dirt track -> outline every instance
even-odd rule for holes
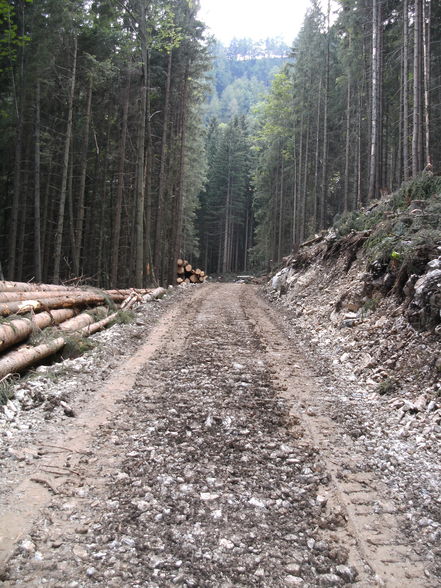
[[[282,329],[282,318],[261,299],[253,286],[228,284],[199,287],[170,308],[130,360],[113,370],[98,396],[55,438],[40,439],[41,445],[59,447],[45,453],[36,473],[26,471],[20,486],[6,497],[0,509],[1,558],[8,559],[15,537],[25,534],[2,577],[4,585],[95,586],[275,586],[436,586],[427,569],[429,564],[404,535],[400,509],[374,471],[363,471],[351,449],[346,420],[340,425],[330,416],[309,357],[305,358]],[[47,473],[51,465],[58,467],[58,475]]]

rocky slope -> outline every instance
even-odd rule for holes
[[[275,304],[284,310],[293,335],[314,360],[317,371],[327,379],[330,395],[329,409],[335,421],[346,421],[352,428],[351,436],[373,456],[370,464],[366,459],[364,467],[383,470],[385,480],[405,505],[410,526],[419,527],[427,544],[436,545],[440,538],[441,502],[435,489],[439,479],[439,446],[441,438],[441,201],[439,179],[426,175],[391,196],[341,220],[334,228],[302,246],[296,254],[286,259],[286,264],[266,286],[266,293]],[[342,392],[346,391],[345,402],[338,400]]]
[[[351,372],[353,381],[357,381],[368,389],[383,394],[393,407],[404,411],[432,413],[434,422],[439,422],[441,403],[441,356],[439,352],[441,333],[441,194],[436,194],[425,200],[409,200],[411,193],[405,198],[394,195],[342,220],[330,231],[303,245],[296,255],[289,257],[284,268],[271,280],[266,290],[281,304],[292,309],[300,324],[314,334],[312,342],[320,350],[332,356],[334,363]],[[357,231],[349,226],[368,226],[374,224],[376,228]],[[441,188],[432,178],[432,189]]]

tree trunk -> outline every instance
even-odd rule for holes
[[[16,77],[12,74],[13,95],[14,105],[16,120],[15,155],[13,197],[10,222],[7,273],[10,280],[16,278],[16,267],[18,227],[19,212],[21,200],[22,180],[21,174],[23,134],[24,128],[24,47],[18,48],[18,59],[19,63],[18,74],[18,85]],[[21,29],[20,34],[24,35],[24,18],[22,14],[21,23]]]
[[[48,298],[57,298],[70,296],[84,295],[85,290],[73,289],[68,291],[18,291],[0,292],[0,303],[6,303],[20,301],[39,300],[43,301]]]
[[[61,310],[54,310],[50,312],[42,312],[37,314],[30,319],[24,318],[11,320],[10,322],[0,325],[0,352],[20,342],[25,340],[36,330],[45,328],[49,326],[58,324],[71,318],[75,315],[77,311],[73,309],[63,309]]]
[[[301,217],[300,238],[300,242],[304,241],[307,231],[307,224],[306,205],[308,190],[308,179],[309,175],[308,171],[309,165],[310,121],[310,116],[308,112],[306,132],[306,138],[304,150],[304,167],[303,188],[303,192],[301,202]]]
[[[424,52],[423,57],[424,98],[424,148],[425,164],[431,164],[430,147],[430,104],[429,100],[430,80],[430,64],[431,40],[430,36],[431,26],[431,0],[423,0],[423,48]]]
[[[105,304],[108,299],[106,295],[95,294],[91,293],[86,293],[73,296],[46,298],[41,300],[35,299],[31,299],[0,304],[0,316],[8,316],[12,314],[24,314],[28,312],[38,312],[43,310],[65,308],[70,308],[80,306]],[[124,300],[124,296],[116,296],[111,298],[116,301]]]
[[[124,175],[126,152],[126,148],[128,125],[128,119],[130,92],[131,77],[129,72],[123,98],[123,104],[122,123],[119,156],[118,172],[117,173],[118,183],[116,197],[112,234],[111,275],[110,281],[111,287],[116,287],[118,278],[119,250],[121,230],[121,217],[124,188]]]
[[[278,223],[279,227],[278,234],[278,240],[277,259],[278,263],[282,257],[283,230],[283,222],[284,214],[283,216],[284,202],[284,162],[282,150],[280,148],[279,152],[279,156],[281,161],[280,179],[279,204],[279,216]]]
[[[164,221],[163,208],[165,205],[165,200],[167,181],[167,176],[166,174],[169,148],[168,143],[168,136],[170,113],[170,99],[171,79],[172,59],[173,53],[171,49],[168,56],[164,110],[162,135],[159,180],[158,197],[156,213],[155,248],[155,252],[154,257],[157,273],[160,283],[165,279],[162,269],[163,261],[163,250],[165,249],[163,219]]]
[[[68,293],[71,289],[65,286],[60,285],[46,284],[39,284],[24,282],[4,281],[0,281],[0,292],[20,292],[51,291],[60,291]]]
[[[326,51],[325,74],[324,103],[323,137],[322,173],[321,188],[320,215],[320,223],[319,227],[322,229],[326,225],[328,192],[328,120],[329,98],[330,59],[330,0],[328,0],[327,11],[327,42]]]
[[[22,154],[23,132],[23,114],[20,100],[20,109],[18,115],[15,144],[15,161],[13,198],[10,223],[9,240],[8,269],[8,277],[11,281],[16,276],[18,233],[18,222],[21,199],[21,187],[22,177],[21,162]]]
[[[25,347],[9,353],[0,359],[0,379],[10,374],[22,371],[28,367],[40,362],[44,359],[56,353],[64,347],[65,343],[65,338],[59,337],[50,342],[34,347]]]
[[[300,244],[303,240],[304,209],[303,200],[303,185],[302,180],[304,153],[304,136],[303,138],[304,130],[304,87],[302,90],[300,127],[299,133],[300,137],[299,146],[299,150],[298,181],[298,228],[296,234],[296,241]]]
[[[378,191],[379,164],[381,155],[380,150],[380,126],[381,122],[380,111],[381,90],[380,86],[381,82],[381,30],[382,24],[380,16],[380,9],[379,0],[372,0],[372,69],[371,92],[371,126],[370,149],[369,185],[368,194],[368,200],[374,199]]]
[[[344,212],[347,212],[353,208],[349,198],[349,192],[350,160],[350,153],[351,121],[351,105],[352,79],[351,64],[348,64],[347,77],[347,93],[346,108],[345,155],[344,189],[344,205],[343,203]],[[351,37],[349,40],[349,51],[351,48]]]
[[[321,118],[322,86],[322,78],[320,78],[318,95],[317,100],[317,113],[316,138],[315,161],[314,181],[313,200],[313,210],[312,215],[314,231],[316,231],[319,225],[319,219],[318,212],[319,208],[318,195],[319,180],[318,182],[319,175],[320,153]]]
[[[84,129],[84,134],[80,167],[80,178],[78,200],[76,208],[77,212],[74,235],[73,264],[73,271],[75,276],[80,276],[80,263],[83,235],[83,231],[85,211],[85,198],[86,188],[87,166],[87,160],[90,129],[90,124],[92,112],[93,80],[92,74],[90,73],[87,97],[87,102]]]
[[[408,8],[408,0],[403,0],[403,91],[403,129],[402,133],[403,151],[403,177],[406,182],[409,178],[409,78],[409,31]]]
[[[173,280],[173,268],[175,260],[181,254],[182,240],[183,209],[184,205],[184,192],[185,162],[185,148],[187,129],[188,95],[188,65],[184,77],[183,100],[181,110],[180,148],[179,161],[179,169],[177,187],[175,196],[173,220],[172,225],[172,233],[173,245],[169,263],[170,268],[169,272],[170,284]]]
[[[356,173],[357,181],[356,204],[356,208],[360,207],[363,201],[362,192],[362,131],[363,127],[362,122],[363,115],[362,110],[362,100],[361,91],[359,91],[358,96],[358,109],[357,132],[357,175]]]
[[[80,314],[69,319],[61,322],[58,327],[61,331],[66,332],[74,332],[79,330],[107,317],[108,313],[108,308],[101,306]]]
[[[146,6],[143,0],[138,0],[139,14],[139,37],[141,49],[142,75],[140,93],[140,108],[138,130],[136,174],[136,206],[135,229],[135,286],[139,288],[143,288],[144,276],[144,216],[145,194],[145,148],[146,126],[147,100],[147,94],[149,90],[147,86],[148,52],[147,34]]]
[[[413,95],[414,99],[413,108],[413,123],[412,146],[412,174],[414,177],[424,168],[423,137],[423,102],[422,98],[423,78],[423,0],[415,0],[414,37],[414,56],[413,79]]]
[[[67,192],[70,150],[72,136],[73,116],[73,104],[75,91],[77,59],[78,41],[76,34],[74,38],[73,61],[68,100],[68,116],[64,150],[62,170],[62,179],[61,184],[57,226],[55,237],[54,250],[54,264],[53,281],[57,284],[60,280],[60,271],[64,225],[65,208]]]
[[[36,83],[35,112],[35,126],[34,167],[35,165],[34,174],[34,268],[35,278],[37,282],[41,282],[42,278],[41,238],[41,194],[40,190],[41,174],[41,164],[40,155],[41,147],[40,142],[41,108],[41,86],[39,78]]]
[[[232,179],[231,162],[231,146],[229,146],[228,157],[228,171],[227,188],[225,206],[225,212],[224,223],[225,221],[224,231],[223,250],[222,273],[226,273],[229,269],[229,256],[231,235],[230,232],[231,199],[231,190],[232,188],[231,183]]]

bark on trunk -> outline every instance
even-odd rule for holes
[[[92,311],[84,312],[59,324],[59,329],[64,332],[74,332],[84,328],[91,324],[95,323],[97,320],[101,320],[108,315],[108,308],[100,306],[102,307],[95,307]]]
[[[167,172],[168,150],[168,136],[170,113],[170,100],[171,80],[172,58],[173,53],[170,51],[168,59],[165,99],[163,125],[161,145],[161,154],[159,179],[158,198],[156,214],[155,247],[155,253],[154,257],[157,270],[157,276],[161,284],[164,277],[162,267],[163,262],[162,255],[164,247],[163,222],[163,208],[165,204],[165,200],[167,181],[166,170]]]
[[[11,320],[10,322],[0,326],[0,352],[20,342],[25,340],[37,329],[43,329],[49,326],[58,324],[71,318],[75,315],[77,311],[73,309],[64,309],[62,310],[55,310],[51,312],[43,312],[36,315],[31,319],[24,318]]]
[[[121,218],[124,187],[124,176],[126,149],[128,126],[128,118],[130,91],[130,72],[124,93],[121,136],[120,145],[118,171],[117,177],[118,183],[115,206],[114,219],[112,234],[111,272],[111,276],[110,283],[111,287],[116,287],[118,278],[119,250],[121,230]]]
[[[372,70],[371,93],[371,122],[370,155],[369,183],[368,198],[370,200],[374,199],[378,190],[378,174],[380,151],[379,137],[380,133],[380,65],[381,57],[380,53],[381,41],[381,37],[380,33],[381,29],[379,0],[373,0],[372,39]]]
[[[140,113],[139,128],[137,148],[137,167],[136,198],[135,242],[135,286],[139,288],[143,288],[144,276],[144,216],[145,194],[145,144],[146,128],[147,94],[149,90],[147,86],[148,51],[147,34],[146,11],[146,4],[142,1],[139,4],[139,37],[141,46],[142,62],[142,79],[140,93]]]
[[[54,253],[54,261],[53,282],[58,283],[60,279],[60,271],[62,248],[64,225],[65,208],[67,192],[68,177],[70,150],[72,136],[73,116],[73,104],[75,91],[77,59],[78,40],[75,35],[74,41],[73,56],[73,61],[68,100],[68,116],[64,150],[62,172],[62,177],[60,193],[60,200],[59,204],[57,228],[55,236]]]
[[[41,237],[41,204],[40,181],[40,149],[40,125],[41,116],[40,109],[41,87],[40,80],[37,80],[36,88],[35,109],[35,135],[34,158],[35,169],[34,174],[34,260],[34,264],[35,278],[39,283],[42,279]]]
[[[92,109],[93,83],[93,78],[91,73],[90,75],[87,99],[83,147],[81,157],[81,169],[80,176],[79,195],[77,205],[77,218],[74,233],[73,267],[74,275],[77,276],[80,274],[80,266],[81,250],[83,238],[83,229],[85,213],[85,199],[86,187],[87,165],[87,159]]]
[[[424,168],[423,145],[423,103],[422,98],[423,76],[423,67],[422,63],[423,59],[423,10],[422,8],[423,0],[415,0],[414,38],[414,56],[413,79],[413,95],[414,99],[413,108],[413,124],[412,147],[412,173],[414,177]]]
[[[404,0],[403,5],[403,177],[406,182],[409,178],[409,80],[409,32],[408,9],[408,0]]]
[[[68,292],[73,289],[62,285],[44,284],[38,284],[25,282],[5,281],[0,281],[0,292],[32,292],[39,291],[37,292],[52,291],[61,291]]]
[[[21,292],[17,291],[13,292],[0,292],[0,303],[5,303],[28,300],[33,300],[35,299],[43,301],[49,298],[57,298],[69,296],[69,297],[78,296],[82,296],[87,292],[83,290],[73,290],[65,292],[61,290],[59,291],[48,291],[44,292],[35,291]]]
[[[0,359],[0,379],[10,374],[22,371],[31,366],[54,354],[63,348],[65,344],[64,338],[60,337],[48,343],[40,345],[35,347],[21,348],[8,354]]]
[[[31,299],[0,304],[0,316],[8,316],[12,314],[24,314],[28,312],[38,312],[43,310],[47,310],[63,308],[69,308],[81,306],[105,304],[107,299],[106,295],[92,294],[86,294],[69,297],[70,296],[63,297],[63,296],[39,300]],[[112,298],[116,301],[124,300],[124,296]]]
[[[330,63],[330,0],[328,0],[327,13],[327,43],[326,54],[325,77],[324,102],[323,129],[323,139],[322,172],[321,189],[320,212],[320,216],[319,229],[325,228],[327,212],[328,180],[328,125],[329,95]]]
[[[431,163],[430,148],[430,61],[431,29],[431,0],[427,0],[427,6],[426,4],[426,0],[424,0],[423,5],[423,67],[424,89],[424,155],[426,165]]]

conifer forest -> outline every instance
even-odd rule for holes
[[[391,192],[425,170],[439,172],[441,155],[441,3],[424,0],[342,0],[322,3],[312,0],[301,30],[290,47],[276,39],[235,39],[226,47],[211,37],[198,17],[199,0],[0,0],[0,279],[61,283],[82,280],[102,288],[174,284],[177,258],[184,258],[211,274],[230,274],[271,267],[337,218]]]

